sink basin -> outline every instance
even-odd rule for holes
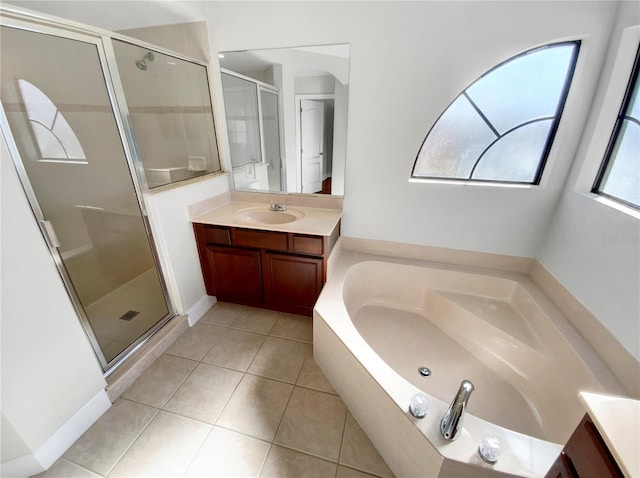
[[[235,212],[234,216],[238,219],[244,222],[256,224],[284,224],[293,222],[304,217],[304,213],[294,209],[289,209],[286,211],[273,211],[263,208],[249,208]]]

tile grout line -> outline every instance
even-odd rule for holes
[[[274,444],[278,445],[275,442],[277,434],[280,428],[290,402],[296,387],[295,383],[294,383],[281,416],[272,439],[271,441],[272,445]],[[298,379],[302,369],[302,365],[304,361],[309,353],[309,350],[303,359],[303,360],[297,375],[296,378],[296,383]]]
[[[260,352],[260,351],[264,345],[268,336],[264,336],[266,337],[263,341],[260,346],[256,351],[246,369],[243,373],[247,374],[253,363]]]
[[[281,416],[275,429],[273,436],[274,437],[270,440],[272,445],[274,444],[278,445],[275,442],[276,437],[282,423],[285,414],[291,400],[291,398],[295,389],[295,385],[293,385],[290,392],[285,405]]]
[[[161,409],[132,400],[129,401],[147,406],[155,409],[157,411],[150,420],[148,424],[144,427],[122,454],[118,458],[115,463],[104,476],[107,477],[109,473],[113,471],[119,462],[126,453],[146,430],[162,411],[163,412],[168,415],[172,415],[186,420],[193,421],[211,428],[205,438],[196,451],[196,455],[198,451],[199,451],[213,429],[214,425],[210,423],[191,417],[167,410]],[[185,471],[185,473],[195,457],[195,454],[190,460]]]
[[[234,330],[252,333],[263,335],[270,337],[274,337],[312,345],[312,343],[302,339],[273,334],[272,331],[275,326],[280,319],[279,317],[270,328],[268,332],[257,331],[257,330],[246,328],[241,328],[237,326],[233,327],[232,323],[226,327]],[[300,317],[306,318],[304,315]],[[218,325],[216,324],[209,324],[212,325]]]
[[[165,411],[164,408],[175,394],[186,381],[193,373],[197,368],[200,362],[197,361],[192,359],[186,359],[182,357],[178,357],[181,358],[192,361],[197,363],[196,364],[190,372],[184,377],[173,391],[160,407],[161,411]]]
[[[120,399],[151,408],[156,411],[144,427],[140,430],[123,451],[104,475],[93,471],[63,456],[61,459],[78,467],[105,477],[115,469],[129,450],[137,443],[141,435],[146,431],[162,412],[193,421],[210,427],[209,431],[191,457],[182,473],[184,475],[192,464],[206,441],[210,436],[216,426],[240,435],[267,443],[269,447],[261,465],[258,476],[262,474],[266,465],[268,457],[275,445],[335,464],[340,465],[325,457],[318,456],[284,445],[280,445],[275,442],[275,438],[283,420],[286,410],[290,403],[295,387],[298,387],[334,396],[338,394],[296,384],[298,383],[305,361],[313,352],[312,343],[298,339],[271,334],[278,321],[284,316],[276,318],[267,333],[259,332],[253,330],[241,329],[231,326],[238,318],[243,311],[241,309],[234,317],[229,325],[202,321],[208,326],[213,326],[225,329],[223,333],[217,337],[200,359],[195,359],[164,351],[164,354],[190,361],[197,362],[193,369],[183,378],[160,406],[150,405],[134,399],[120,397]],[[269,441],[218,425],[218,421],[241,382],[248,375],[279,382],[292,386],[281,417],[274,433],[273,438]],[[200,364],[241,373],[242,376],[227,399],[213,423],[208,422],[175,412],[169,411],[164,408],[194,372]],[[248,372],[268,337],[272,337],[293,342],[310,345],[311,349],[306,353],[300,365],[293,383],[279,379]],[[266,336],[260,347],[254,355],[246,370],[242,371],[202,361],[211,350],[230,330],[234,330]]]
[[[348,408],[345,403],[345,406],[346,410],[343,427],[343,432],[341,438],[338,456],[338,466],[336,470],[336,478],[341,461],[344,443],[344,439],[346,432],[346,426],[348,418],[350,412]]]
[[[268,336],[265,336],[265,339],[261,342],[260,346],[251,359],[246,369],[244,370],[235,369],[227,366],[215,364],[207,362],[204,362],[204,360],[215,345],[215,343],[205,355],[200,362],[206,365],[218,367],[239,372],[245,374],[255,359],[255,358],[264,344]],[[256,334],[258,333],[245,331],[239,329],[232,329],[234,330],[249,333],[254,333]],[[257,334],[259,335],[265,335],[263,334]]]
[[[238,381],[213,422],[214,423],[202,422],[210,426],[210,429],[206,436],[189,461],[181,476],[183,476],[188,471],[200,451],[213,432],[220,417],[245,376],[247,372],[242,372],[235,370],[217,366],[202,361],[204,359],[215,345],[217,343],[226,335],[230,328],[231,327],[225,327],[225,332],[219,337],[215,341],[198,362],[198,365],[193,369],[195,370],[201,364],[211,367],[216,367],[228,370],[232,370],[235,372],[242,373],[242,377]],[[175,413],[176,415],[183,416],[183,415]],[[195,420],[197,420],[191,417],[187,417]],[[237,314],[234,319],[237,318]]]
[[[309,344],[308,343],[279,337],[270,335],[267,335],[265,340],[260,347],[254,356],[245,373],[251,374],[251,375],[275,380],[286,383],[292,384],[281,379],[266,377],[249,372],[253,363],[260,352],[264,346],[268,338],[271,337],[277,338],[281,340],[290,340],[296,343],[303,343],[311,346],[311,352],[313,349],[313,343]],[[309,350],[304,356],[294,382],[293,381],[294,388],[298,380],[304,363],[309,353]],[[270,332],[275,326],[279,319],[276,319],[272,326]]]
[[[115,461],[113,465],[109,468],[107,472],[104,476],[108,477],[111,472],[115,469],[125,455],[137,441],[140,437],[149,427],[154,420],[159,414],[161,410],[156,408],[156,412],[151,418],[148,422],[140,431],[131,442],[125,449],[118,457]],[[138,402],[132,401],[135,403],[140,403]]]
[[[357,468],[352,465],[345,465],[321,455],[316,455],[304,450],[300,450],[288,445],[276,443],[272,440],[266,440],[257,436],[252,435],[248,433],[231,428],[227,426],[218,424],[217,421],[222,413],[222,411],[218,416],[215,423],[208,422],[176,412],[157,408],[150,405],[148,405],[129,399],[123,399],[139,404],[147,406],[156,410],[156,412],[150,421],[154,419],[159,412],[162,412],[192,421],[194,421],[204,425],[209,426],[213,429],[215,427],[252,439],[260,441],[270,445],[274,445],[289,449],[300,453],[327,461],[354,469],[355,470],[370,474],[372,473]],[[306,388],[310,390],[331,395],[336,395],[316,390]],[[223,411],[231,398],[231,396],[224,405]],[[73,462],[71,463],[78,464],[67,458],[64,458],[68,461]],[[280,382],[291,386],[292,384],[284,382]],[[299,387],[303,389],[307,387]],[[256,376],[260,378],[265,378],[263,377]]]
[[[384,478],[380,475],[378,475],[369,471],[363,470],[359,468],[353,466],[353,465],[340,464],[338,465],[355,471],[369,475],[372,477],[377,478]]]
[[[146,431],[153,421],[158,417],[161,412],[172,413],[164,410],[164,406],[168,403],[176,392],[193,373],[198,365],[196,365],[178,385],[163,404],[159,408],[151,405],[133,400],[129,400],[131,401],[157,409],[157,411],[148,423],[128,446],[125,451],[121,454],[105,476],[108,476],[116,467],[125,455],[138,440],[142,434]],[[186,359],[183,357],[177,357],[186,360],[190,360],[198,363],[201,363],[191,359]],[[194,419],[190,417],[183,417],[186,418]],[[179,416],[181,415],[175,414],[173,414]]]
[[[193,463],[196,457],[211,434],[213,430],[213,425],[207,424],[211,427],[210,428],[208,432],[189,460],[184,468],[180,474],[180,476],[184,476],[186,474],[190,467]]]
[[[224,329],[224,331],[220,336],[216,337],[214,341],[203,355],[199,360],[198,360],[200,364],[204,358],[211,350],[227,333],[229,329],[229,327],[212,324],[207,324],[205,323],[203,324],[210,325]],[[194,328],[196,324],[195,323]]]
[[[232,370],[239,373],[242,373],[242,377],[238,381],[216,417],[213,424],[206,423],[211,427],[207,435],[190,460],[182,474],[183,475],[187,472],[207,440],[213,432],[215,427],[218,426],[218,428],[229,430],[235,433],[238,433],[243,436],[248,436],[251,438],[258,439],[255,437],[251,437],[237,431],[223,427],[217,425],[219,419],[222,415],[239,386],[246,376],[247,372],[243,372],[236,370],[218,366],[204,362],[203,360],[215,345],[218,342],[225,336],[232,327],[228,326],[223,334],[216,340],[202,357],[199,362],[199,366],[201,364],[217,367],[228,370]],[[259,473],[262,471],[272,444],[269,442],[269,448],[261,466]],[[232,322],[236,320],[240,313],[237,313]],[[232,329],[236,331],[240,329]]]
[[[221,425],[215,425],[215,427],[240,435],[244,437],[260,441],[269,445],[270,446],[269,451],[270,451],[272,446],[280,447],[298,453],[325,461],[336,465],[345,466],[364,473],[371,474],[371,473],[364,470],[357,469],[350,465],[345,465],[324,456],[314,454],[307,451],[295,448],[289,445],[281,444],[274,441],[268,441],[258,437]],[[372,475],[377,478],[381,478],[376,475]]]
[[[332,392],[318,388],[314,388],[310,386],[298,384],[297,381],[302,370],[302,364],[296,379],[296,382],[289,382],[283,379],[261,375],[255,372],[250,372],[248,370],[241,370],[227,366],[206,362],[202,360],[200,363],[206,366],[213,367],[240,373],[268,379],[291,385],[293,385],[312,390],[332,395],[338,396],[337,392]],[[196,361],[193,359],[189,359],[180,355],[168,354],[170,355],[187,360]],[[136,403],[142,403],[130,398],[126,398],[127,400],[136,401]],[[303,364],[308,356],[307,354],[303,360]],[[256,357],[260,350],[260,349],[257,350]],[[255,355],[250,364],[249,367],[255,358]],[[311,345],[306,343],[304,344]]]
[[[322,460],[323,461],[328,462],[337,466],[340,465],[337,461],[324,456],[318,454],[314,454],[310,452],[288,445],[273,442],[273,445],[283,448],[311,457]]]
[[[294,386],[289,396],[282,415],[277,426],[262,468],[258,476],[261,476],[265,465],[269,455],[274,446],[277,446],[336,465],[336,476],[338,471],[342,440],[344,436],[347,414],[346,412],[344,421],[339,454],[338,459],[334,461],[327,457],[312,454],[306,451],[300,450],[287,445],[281,444],[276,442],[276,437],[279,430],[296,387],[297,387],[341,398],[337,394],[304,386],[297,383],[300,377],[305,362],[309,356],[313,357],[313,341],[309,342],[270,334],[277,323],[279,319],[274,322],[267,336],[298,343],[306,344],[311,346],[302,360],[295,379],[293,383],[277,378],[263,376],[256,373],[249,372],[252,365],[266,341],[262,345],[255,355],[245,373],[245,376],[249,375],[257,377],[276,381]],[[250,331],[256,333],[260,332]]]
[[[101,477],[105,477],[108,475],[104,475],[84,465],[79,464],[71,460],[63,455],[55,462],[63,461],[82,469],[83,470]]]
[[[266,454],[265,455],[259,470],[258,471],[256,478],[260,478],[264,470],[269,456],[273,447],[273,443],[269,443],[269,447]]]
[[[249,438],[263,442],[270,445],[272,444],[272,442],[256,436],[248,434],[248,433],[236,430],[224,425],[220,425],[216,424],[215,427],[240,435],[244,437]]]
[[[199,363],[203,363],[202,361],[211,350],[226,334],[228,330],[228,327],[217,326],[226,330],[218,337],[217,337],[204,354],[201,359],[195,359],[191,357],[186,357],[175,352],[171,352],[168,350],[163,353],[169,355],[176,357],[199,362]],[[209,325],[211,324],[206,324]],[[189,330],[191,329],[186,329]]]
[[[247,375],[249,375],[265,379],[271,379],[269,378],[249,373],[248,371],[258,355],[265,343],[267,338],[270,336],[269,333],[265,334],[261,334],[258,332],[235,328],[230,325],[229,328],[231,329],[252,333],[257,333],[266,337],[262,342],[260,346],[252,358],[246,369],[243,373],[243,376],[236,386],[233,392],[229,397],[222,410],[216,419],[216,424],[221,416],[239,385]],[[263,472],[270,454],[273,448],[275,437],[279,428],[292,395],[296,384],[293,384],[291,391],[289,395],[281,417],[277,427],[271,440],[268,441],[269,447],[265,455],[257,475],[257,478],[261,476]],[[264,440],[237,431],[232,429],[221,426],[218,427],[229,430],[235,433],[239,433],[243,436],[247,436],[254,439]],[[277,322],[276,319],[269,330],[270,333]],[[292,384],[278,380],[278,382],[285,383],[288,385],[292,385]],[[237,320],[239,313],[234,320]],[[299,376],[300,371],[298,373]]]
[[[296,387],[298,387],[330,395],[336,395],[318,390],[311,389],[307,387],[298,386],[297,382],[302,371],[302,366],[309,354],[313,354],[313,349],[310,349],[304,357],[296,378],[296,383],[293,384],[293,388],[290,395],[281,417],[272,441],[272,446],[278,446],[309,456],[331,463],[336,465],[336,477],[338,470],[340,453],[339,452],[338,460],[335,462],[329,458],[312,454],[307,451],[296,449],[288,445],[280,444],[275,441],[290,402]],[[343,431],[342,436],[344,436],[344,424],[343,427]],[[346,423],[346,413],[345,415],[345,425]],[[342,439],[341,444],[342,446]]]
[[[118,397],[118,400],[123,400],[127,401],[151,408],[155,410],[155,412],[148,422],[132,440],[131,442],[117,458],[114,463],[107,471],[104,475],[87,467],[76,462],[64,454],[59,458],[82,468],[86,469],[92,472],[101,476],[107,477],[112,470],[113,470],[120,460],[137,440],[140,436],[148,427],[161,410],[157,407],[139,402],[138,401],[126,398]],[[83,437],[81,436],[74,444]]]

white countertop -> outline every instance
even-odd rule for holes
[[[242,221],[235,214],[243,209],[254,208],[260,208],[269,209],[269,203],[264,203],[237,201],[231,201],[217,208],[194,217],[191,222],[197,223],[245,228],[251,229],[298,233],[303,234],[327,236],[331,234],[341,217],[343,210],[311,207],[303,207],[295,205],[287,206],[288,210],[302,212],[305,216],[290,223],[278,224],[266,224]]]
[[[632,399],[615,396],[581,392],[579,396],[586,410],[602,436],[624,475],[630,478],[640,477],[640,401]]]

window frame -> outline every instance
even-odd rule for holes
[[[634,87],[640,73],[640,44],[638,44],[634,61],[625,90],[620,109],[619,109],[615,119],[615,123],[608,141],[605,151],[590,192],[599,196],[621,204],[636,210],[640,210],[640,205],[629,202],[600,190],[603,185],[603,181],[614,151],[633,94]],[[640,89],[638,93],[640,96]]]
[[[546,166],[567,101],[580,56],[582,39],[576,39],[549,43],[526,50],[502,61],[485,72],[461,91],[447,106],[432,125],[421,144],[410,175],[410,180],[422,180],[442,182],[452,182],[464,184],[487,184],[521,186],[539,186]],[[551,126],[548,133],[534,177],[532,181],[522,181],[491,179],[485,179],[433,176],[418,176],[414,174],[423,147],[431,133],[442,117],[455,102],[462,96],[468,97],[466,93],[472,86],[485,77],[508,63],[532,53],[545,49],[556,47],[565,45],[574,45],[572,55]],[[539,117],[514,126],[486,146],[476,160],[470,174],[472,174],[483,157],[496,142],[508,134],[530,123],[540,121]],[[482,119],[486,122],[485,116],[473,101],[469,101],[473,107]],[[491,128],[490,123],[486,124]]]

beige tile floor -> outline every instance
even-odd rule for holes
[[[217,302],[198,323],[183,334],[50,469],[38,477],[191,477],[394,478],[391,472],[314,361],[312,347],[312,322],[310,318]]]

